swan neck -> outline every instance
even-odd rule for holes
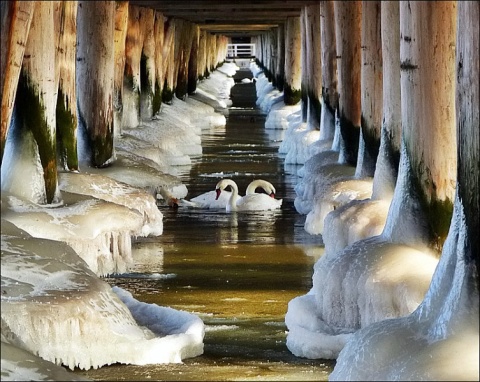
[[[232,190],[229,201],[230,209],[231,211],[235,211],[237,210],[236,201],[238,197],[238,187],[236,183],[232,181],[229,181],[228,184],[229,185],[231,186]]]

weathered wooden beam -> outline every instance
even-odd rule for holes
[[[400,62],[400,25],[399,2],[381,2],[381,32],[382,48],[383,90],[381,140],[376,169],[373,181],[373,186],[372,199],[392,199],[397,179],[399,166],[401,142],[401,103],[400,80],[400,67],[398,63]]]
[[[31,1],[3,1],[0,4],[1,16],[0,63],[0,103],[1,107],[0,120],[0,164],[2,163],[7,134],[10,126],[14,103],[27,40],[34,12],[35,2]]]
[[[56,1],[54,8],[54,23],[56,42],[56,54],[55,65],[56,73],[55,86],[58,90],[56,112],[56,129],[57,151],[59,155],[60,164],[64,170],[73,171],[78,171],[77,138],[77,92],[75,80],[76,66],[76,29],[77,1]]]
[[[360,136],[358,161],[355,176],[359,178],[374,176],[380,143],[380,136],[382,120],[383,100],[382,48],[381,39],[381,12],[380,1],[362,1],[362,24],[361,67],[361,132]]]
[[[114,54],[115,67],[114,72],[114,96],[113,100],[114,112],[114,132],[116,136],[122,134],[123,104],[123,87],[126,55],[125,54],[125,47],[128,24],[128,16],[129,6],[128,1],[117,1],[116,4],[115,19],[114,42],[115,49]]]
[[[284,98],[285,105],[295,105],[300,101],[301,97],[301,40],[300,17],[292,17],[287,19],[286,28],[285,44],[286,48],[285,59],[285,75]]]
[[[89,160],[90,164],[95,167],[101,167],[108,166],[114,159],[113,143],[114,134],[113,119],[114,59],[114,35],[115,13],[115,2],[107,1],[79,1],[77,15],[77,88],[79,128],[84,136],[84,142],[86,146],[85,159]]]
[[[357,162],[359,138],[361,121],[361,1],[339,1],[334,3],[335,20],[336,28],[336,40],[338,80],[339,104],[339,111],[338,115],[340,123],[340,131],[343,142],[342,147],[342,154],[348,164],[355,166]]]
[[[441,252],[451,222],[457,169],[455,115],[455,58],[456,2],[451,1],[443,2],[400,2],[400,59],[401,81],[402,145],[399,174],[402,184],[397,183],[395,192],[401,192],[402,196],[394,197],[399,203],[392,205],[384,231],[394,240],[399,239],[411,242],[426,242],[434,249]],[[423,222],[420,226],[417,222]]]
[[[55,77],[54,15],[53,2],[35,2],[35,8],[25,49],[25,53],[15,102],[16,116],[16,121],[24,136],[32,135],[43,171],[44,189],[44,200],[37,200],[36,202],[49,204],[55,201],[57,192],[56,128],[56,111],[57,93]]]
[[[321,119],[320,139],[326,140],[334,138],[335,128],[335,115],[338,109],[338,102],[339,98],[338,89],[337,64],[336,43],[335,30],[334,1],[320,1],[320,16],[321,38],[322,72],[322,99],[323,101]]]
[[[228,10],[232,9],[245,10],[269,10],[273,12],[277,10],[280,11],[284,9],[295,8],[300,10],[303,6],[317,4],[319,1],[311,0],[291,0],[287,1],[279,0],[263,0],[253,1],[247,0],[239,2],[240,1],[219,1],[213,0],[202,1],[197,0],[193,1],[189,0],[164,1],[132,0],[130,2],[140,6],[151,7],[156,9],[165,11],[172,10],[189,10],[193,11],[198,10]]]

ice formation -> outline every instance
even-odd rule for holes
[[[203,352],[203,321],[191,314],[141,303],[135,300],[126,292],[116,289],[114,294],[110,286],[95,275],[70,247],[61,242],[32,238],[12,225],[6,227],[2,236],[2,340],[27,351],[53,363],[67,365],[71,370],[75,367],[86,369],[115,363],[138,364],[178,362],[187,357],[197,356]],[[117,294],[127,303],[122,303]],[[3,220],[1,226],[9,224]]]
[[[422,303],[413,313],[405,317],[382,321],[371,325],[357,332],[354,337],[340,353],[334,372],[330,375],[331,380],[365,379],[376,380],[478,380],[479,372],[479,327],[478,306],[479,302],[478,289],[474,288],[475,294],[471,295],[472,288],[467,285],[472,269],[463,261],[467,237],[463,207],[457,198],[455,203],[453,219],[440,261],[432,280],[431,286]],[[368,352],[362,351],[368,347]]]

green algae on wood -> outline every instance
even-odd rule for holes
[[[60,88],[57,96],[56,119],[56,128],[57,152],[58,150],[61,165],[64,169],[72,171],[78,171],[77,141],[76,137],[77,121],[76,115],[72,112],[68,97],[64,95]]]
[[[49,125],[47,121],[46,111],[44,102],[39,93],[38,89],[32,82],[23,69],[20,74],[15,103],[16,111],[16,122],[23,128],[31,131],[37,146],[44,174],[45,189],[46,203],[50,204],[54,201],[57,189],[57,171],[56,152],[55,133]]]

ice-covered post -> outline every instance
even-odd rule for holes
[[[276,74],[275,85],[279,91],[283,91],[285,82],[285,24],[281,23],[277,29],[277,55],[276,68],[275,72]]]
[[[77,13],[77,58],[76,77],[79,127],[84,135],[85,154],[91,165],[97,167],[104,167],[112,161],[114,153],[113,148],[113,140],[114,136],[113,123],[114,38],[115,2],[110,1],[79,1]]]
[[[152,102],[152,116],[154,116],[160,111],[162,100],[162,94],[164,83],[164,71],[163,54],[165,33],[164,29],[165,25],[165,20],[164,15],[160,12],[156,11],[154,17],[154,31],[155,53],[154,59],[155,61],[155,75],[154,94]]]
[[[206,66],[205,77],[208,78],[213,70],[214,68],[213,66],[215,46],[216,40],[215,36],[210,33],[207,33],[206,48],[207,52],[206,53]]]
[[[0,64],[0,102],[1,106],[0,121],[0,164],[2,163],[6,140],[7,135],[10,125],[18,83],[24,55],[26,42],[28,37],[35,6],[35,1],[2,1],[0,4],[1,15]]]
[[[226,51],[226,47],[228,42],[226,37],[222,35],[216,35],[215,54],[215,69],[217,69],[225,60]]]
[[[309,47],[307,45],[307,6],[303,6],[301,12],[300,18],[301,40],[301,82],[301,108],[302,122],[307,122],[308,106],[308,96],[310,84],[310,72],[311,68],[308,67],[308,51]]]
[[[182,22],[177,25],[178,40],[175,41],[178,42],[178,50],[176,44],[175,49],[175,60],[177,67],[177,82],[175,92],[177,99],[184,99],[188,93],[188,70],[194,35],[194,24],[189,22]]]
[[[273,83],[275,75],[274,74],[275,67],[274,62],[274,57],[272,49],[273,49],[274,38],[273,31],[268,31],[261,35],[262,43],[264,54],[263,64],[265,68],[264,72],[268,80]]]
[[[478,353],[479,323],[479,264],[480,198],[478,190],[480,185],[480,172],[479,87],[471,84],[478,84],[480,68],[478,56],[480,7],[478,2],[467,1],[454,4],[425,3],[425,9],[418,9],[415,2],[410,2],[411,8],[407,8],[401,3],[402,45],[407,44],[418,53],[423,48],[427,50],[413,61],[413,54],[407,56],[412,59],[408,64],[410,70],[421,71],[415,78],[422,78],[427,70],[435,68],[431,78],[425,81],[432,83],[438,80],[445,85],[451,73],[449,57],[453,50],[452,39],[456,42],[455,65],[456,73],[455,111],[450,110],[456,123],[456,140],[453,136],[453,146],[456,142],[456,190],[453,215],[445,244],[428,291],[422,304],[409,316],[373,324],[365,328],[344,348],[330,377],[334,380],[348,380],[352,378],[381,380],[393,378],[397,380],[414,379],[445,380],[477,380],[479,373]],[[433,50],[439,51],[438,66],[424,66],[423,55],[431,55]],[[456,31],[451,18],[455,16],[455,5],[457,6]],[[408,20],[417,27],[406,28]],[[450,96],[452,84],[444,89]],[[424,83],[416,92],[426,91]],[[436,130],[438,126],[431,122],[431,130]],[[434,89],[430,89],[425,96],[430,97]],[[424,127],[418,125],[410,133]],[[407,76],[402,73],[402,85]],[[402,50],[402,64],[406,57]],[[430,4],[440,9],[431,10]],[[447,136],[438,136],[444,139],[452,138]],[[419,42],[420,33],[424,43]],[[406,152],[402,150],[402,161]],[[391,346],[394,342],[401,345]]]
[[[140,96],[141,88],[140,65],[143,42],[143,35],[140,23],[141,19],[141,12],[140,7],[129,4],[127,33],[125,43],[125,64],[123,88],[123,114],[122,127],[133,128],[138,126],[140,122]]]
[[[278,67],[277,63],[278,59],[278,53],[277,51],[278,47],[277,40],[278,36],[278,32],[277,31],[278,27],[276,27],[271,30],[269,34],[270,36],[270,47],[271,57],[270,61],[271,75],[272,76],[271,81],[273,86],[276,87],[276,79],[277,75],[276,71]]]
[[[15,103],[15,123],[22,132],[22,136],[32,135],[35,146],[35,150],[38,154],[43,172],[44,188],[44,199],[35,202],[50,204],[55,201],[57,194],[56,126],[56,114],[57,92],[55,78],[55,45],[54,12],[54,2],[36,2],[34,13],[25,49],[24,58],[19,80]]]
[[[322,79],[322,104],[320,128],[320,139],[328,140],[333,139],[335,131],[335,116],[338,106],[339,96],[337,86],[337,62],[335,29],[334,6],[334,1],[320,1],[320,8],[321,49]]]
[[[201,30],[200,33],[199,39],[198,56],[198,60],[197,75],[199,80],[203,80],[205,76],[206,68],[207,56],[206,43],[207,37],[207,33],[205,30]]]
[[[399,187],[398,183],[395,191],[404,193],[405,197],[393,198],[401,202],[392,205],[385,229],[387,235],[411,242],[426,241],[434,248],[440,251],[449,229],[453,205],[456,175],[455,96],[455,40],[456,6],[455,2],[400,2],[400,53],[402,132],[403,143],[398,177],[403,179],[403,187]],[[406,214],[416,221],[423,221],[422,226],[412,230],[413,225],[404,224]]]
[[[380,1],[362,1],[362,18],[361,37],[362,41],[361,50],[361,132],[359,142],[359,150],[355,175],[357,178],[370,177],[374,175],[378,153],[379,152],[382,118],[383,87],[382,58],[381,25],[381,8]]]
[[[301,40],[300,17],[287,17],[286,28],[286,40],[285,44],[286,48],[285,57],[285,75],[284,98],[285,105],[296,105],[301,99],[301,77],[302,73],[301,64]]]
[[[348,164],[355,166],[357,162],[361,117],[361,8],[362,6],[361,1],[335,1],[334,5],[336,37],[337,62],[338,76],[339,110],[338,115],[342,140],[341,154],[344,161]]]
[[[123,86],[125,66],[125,45],[128,23],[128,17],[129,5],[128,1],[116,1],[114,38],[114,60],[115,64],[114,73],[114,96],[113,100],[114,110],[114,135],[121,135],[122,131],[123,107]]]
[[[143,36],[143,45],[140,62],[140,79],[141,83],[140,90],[140,115],[142,120],[148,120],[152,118],[153,114],[153,101],[155,89],[154,85],[156,72],[155,69],[155,43],[154,32],[155,12],[153,9],[141,7],[141,28]]]
[[[188,77],[187,90],[188,94],[195,94],[198,78],[197,71],[198,65],[198,57],[199,45],[200,29],[198,25],[195,24],[192,26],[193,30],[192,43],[190,56],[188,64]]]
[[[164,81],[164,85],[162,91],[162,102],[169,104],[173,101],[174,87],[174,72],[175,68],[174,61],[175,32],[175,24],[172,19],[168,19],[166,23],[165,37],[163,47],[163,59]]]
[[[309,72],[309,86],[307,87],[308,95],[307,125],[311,129],[320,129],[321,104],[322,78],[321,49],[320,11],[320,4],[306,6],[306,14],[307,18],[306,29],[306,43],[307,51],[306,57],[307,69]]]
[[[54,22],[56,41],[56,87],[58,91],[56,110],[56,128],[57,150],[61,166],[66,170],[74,171],[78,170],[77,139],[77,102],[75,81],[76,53],[76,27],[77,1],[60,1],[55,3]]]
[[[476,311],[472,311],[472,317],[478,317],[478,303],[480,259],[480,243],[477,236],[480,231],[480,127],[479,107],[480,99],[478,84],[480,80],[479,48],[479,31],[480,7],[478,2],[474,1],[458,3],[456,58],[456,115],[457,137],[457,198],[463,209],[466,234],[466,241],[462,250],[463,258],[459,259],[460,263],[464,261],[468,271],[466,283],[470,289],[469,294],[477,297],[465,302],[468,310],[472,301],[476,304]],[[476,295],[473,289],[477,288]]]
[[[381,31],[382,49],[383,85],[383,117],[381,131],[381,141],[377,161],[373,183],[372,199],[391,199],[394,191],[398,173],[400,155],[401,137],[401,102],[400,79],[400,25],[399,2],[391,1],[381,2]]]

